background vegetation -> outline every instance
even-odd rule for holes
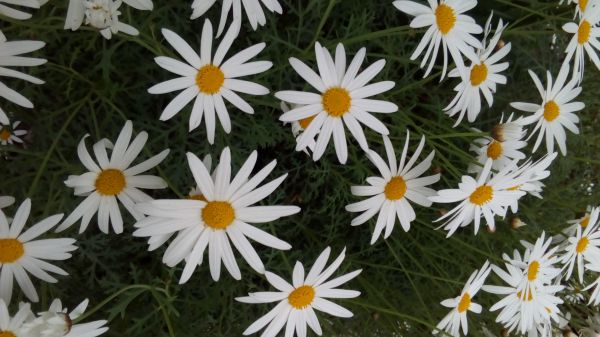
[[[151,135],[144,154],[148,156],[170,147],[171,153],[156,172],[169,182],[169,189],[153,194],[157,198],[183,197],[193,183],[185,158],[185,152],[218,155],[224,146],[230,146],[237,169],[252,150],[258,149],[260,168],[275,158],[279,163],[272,177],[289,171],[288,179],[265,203],[296,204],[302,208],[302,213],[263,226],[294,246],[291,251],[282,253],[256,245],[268,269],[289,278],[296,259],[310,265],[327,244],[337,253],[346,245],[348,252],[345,271],[363,267],[363,274],[347,286],[364,292],[360,298],[340,302],[355,313],[354,319],[340,320],[320,314],[325,336],[427,336],[448,310],[438,305],[442,299],[457,296],[470,273],[487,259],[499,264],[502,253],[521,247],[518,240],[532,240],[542,232],[556,233],[571,219],[599,200],[597,172],[600,168],[598,71],[589,65],[581,98],[587,105],[581,115],[581,135],[568,134],[569,156],[556,159],[542,200],[530,197],[522,200],[518,217],[529,225],[513,230],[508,219],[499,222],[495,234],[484,230],[474,237],[470,226],[448,239],[432,222],[442,212],[441,205],[426,209],[416,206],[417,220],[407,234],[398,225],[390,238],[369,246],[374,220],[357,228],[348,226],[353,215],[346,212],[343,206],[356,200],[350,193],[350,185],[362,184],[367,176],[378,174],[355,142],[351,144],[348,166],[338,165],[332,146],[316,164],[302,152],[295,152],[292,131],[279,122],[279,103],[273,96],[245,97],[257,110],[252,116],[230,108],[234,132],[227,136],[218,125],[215,146],[207,144],[204,125],[188,135],[189,106],[169,122],[160,122],[157,117],[173,95],[148,95],[148,87],[173,76],[153,63],[154,56],[175,54],[159,33],[162,27],[171,28],[198,49],[203,19],[189,21],[191,1],[155,0],[155,11],[143,13],[123,6],[121,20],[140,29],[138,38],[119,34],[108,41],[87,27],[75,32],[62,30],[68,1],[50,0],[30,21],[2,21],[2,29],[9,40],[40,39],[48,45],[36,54],[49,60],[48,64],[31,70],[31,74],[47,80],[43,87],[9,80],[8,84],[32,99],[37,107],[31,111],[3,102],[3,107],[31,128],[26,147],[3,147],[1,194],[33,199],[33,220],[57,213],[69,213],[81,201],[63,183],[67,176],[84,172],[76,156],[76,144],[86,132],[94,139],[115,138],[127,118],[133,121],[135,131],[147,130]],[[459,127],[441,111],[453,96],[454,79],[439,81],[440,67],[426,80],[417,63],[408,59],[424,32],[408,29],[409,17],[394,9],[389,0],[280,0],[286,12],[282,16],[268,15],[268,24],[254,33],[246,21],[232,51],[264,40],[268,46],[258,59],[274,61],[274,69],[254,78],[272,90],[302,89],[303,83],[286,61],[291,55],[314,65],[314,42],[318,40],[331,49],[341,41],[351,55],[366,45],[368,64],[383,57],[388,63],[378,79],[394,80],[397,86],[383,97],[400,105],[400,112],[382,117],[399,149],[409,128],[417,146],[417,135],[427,135],[426,151],[436,150],[433,169],[443,173],[437,189],[454,187],[473,159],[468,144],[477,136],[464,121]],[[108,336],[239,336],[248,325],[269,309],[269,305],[247,305],[234,302],[234,297],[269,287],[265,280],[240,260],[244,280],[237,282],[225,273],[219,283],[212,282],[206,264],[183,286],[176,285],[182,268],[169,269],[161,263],[162,249],[148,253],[145,240],[131,236],[134,219],[127,214],[125,234],[104,236],[93,223],[85,233],[77,236],[77,225],[65,233],[77,237],[79,250],[61,265],[71,274],[55,285],[40,285],[43,308],[56,296],[71,306],[88,297],[99,308],[91,317],[110,319]],[[505,113],[511,113],[510,101],[539,101],[539,96],[525,70],[531,69],[541,75],[547,69],[557,74],[569,36],[560,27],[573,18],[573,6],[557,6],[558,1],[520,0],[484,0],[470,13],[482,26],[490,13],[511,23],[502,39],[513,44],[508,72],[509,85],[500,86],[492,109],[485,108],[474,126],[487,131]],[[501,328],[494,323],[496,315],[485,310],[481,315],[470,315],[472,336],[482,335],[475,326],[484,324],[498,336]],[[573,312],[573,328],[580,328],[589,308],[566,305],[562,309]],[[477,300],[487,309],[498,297],[482,292]],[[372,132],[367,135],[373,149],[384,151],[379,136]],[[216,25],[221,6],[216,6],[206,15]],[[553,34],[557,35],[556,46],[551,46]]]

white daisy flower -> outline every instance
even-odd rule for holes
[[[0,0],[0,14],[7,17],[18,20],[26,20],[32,17],[32,15],[24,11],[18,7],[17,8],[9,7],[14,5],[28,8],[39,9],[41,5],[45,4],[49,0]]]
[[[561,237],[568,237],[575,236],[577,232],[577,228],[581,228],[582,232],[589,224],[591,212],[593,208],[591,205],[587,205],[584,216],[577,219],[569,220],[567,221],[568,227],[562,231]]]
[[[512,264],[514,260],[519,260],[520,256],[517,255],[516,259],[511,259],[504,255],[506,271],[496,266],[492,266],[493,271],[509,286],[501,286],[485,285],[482,287],[484,291],[505,296],[502,299],[491,307],[489,311],[495,311],[501,309],[497,317],[496,322],[502,323],[510,332],[518,328],[519,332],[524,334],[533,330],[539,325],[550,323],[552,319],[557,318],[560,312],[557,305],[563,303],[562,299],[554,295],[565,287],[557,284],[547,284],[541,287],[537,287],[527,292],[523,290],[523,284],[528,278],[528,274],[519,267]]]
[[[580,283],[583,283],[584,265],[584,261],[592,263],[600,259],[600,232],[598,229],[599,224],[598,219],[600,211],[600,208],[593,208],[590,215],[589,224],[583,229],[578,227],[574,236],[568,238],[561,260],[566,270],[565,280],[571,277],[575,263],[577,261],[577,270]]]
[[[472,301],[476,294],[479,292],[491,270],[488,260],[486,261],[480,270],[475,270],[469,278],[458,297],[447,299],[441,302],[441,305],[453,309],[435,326],[439,330],[443,330],[451,335],[456,337],[460,336],[460,331],[461,327],[464,335],[467,335],[468,329],[467,312],[470,311],[479,314],[482,310],[482,306]]]
[[[29,303],[19,303],[19,309],[15,315],[11,317],[9,313],[8,307],[3,299],[0,299],[0,336],[5,337],[30,337],[22,333],[22,328],[23,324],[33,316]]]
[[[488,35],[491,30],[491,23],[492,15],[490,15],[487,22],[481,48],[476,50],[477,56],[477,61],[473,61],[469,68],[458,67],[449,72],[449,77],[460,77],[462,81],[454,89],[457,93],[453,100],[444,110],[450,117],[460,114],[459,115],[454,127],[461,123],[466,111],[468,121],[471,123],[475,121],[481,110],[482,105],[480,93],[484,96],[490,109],[493,103],[493,95],[496,91],[496,84],[506,84],[507,81],[506,76],[499,74],[508,68],[509,62],[498,63],[511,51],[511,43],[507,43],[494,53],[503,31],[507,27],[500,18],[495,33],[487,45],[486,43]]]
[[[368,152],[368,157],[380,172],[381,177],[367,177],[368,186],[351,186],[352,195],[361,196],[368,196],[369,198],[346,206],[346,210],[350,212],[362,212],[362,214],[352,220],[351,225],[356,226],[364,223],[370,219],[377,213],[379,213],[371,241],[372,245],[379,237],[385,227],[384,238],[388,238],[394,227],[397,217],[404,231],[409,231],[411,222],[416,219],[416,215],[409,201],[425,207],[430,207],[432,202],[427,198],[437,193],[428,186],[440,180],[440,174],[421,177],[430,167],[435,154],[434,150],[419,164],[415,165],[417,160],[423,149],[425,142],[424,135],[412,157],[408,160],[407,156],[409,141],[409,134],[407,130],[406,142],[399,163],[392,144],[387,136],[383,137],[388,163],[374,151]]]
[[[257,44],[245,49],[226,60],[226,55],[239,32],[239,25],[236,21],[228,30],[213,56],[212,51],[213,29],[210,21],[206,19],[202,32],[200,56],[193,50],[188,43],[175,33],[167,29],[161,30],[168,43],[184,58],[187,64],[172,58],[162,56],[155,58],[156,63],[164,69],[181,76],[155,85],[147,90],[152,94],[162,94],[182,90],[165,108],[160,116],[160,120],[165,121],[173,117],[190,102],[195,99],[189,121],[189,131],[195,130],[201,123],[204,114],[208,139],[210,144],[214,144],[215,128],[215,114],[226,133],[231,133],[231,121],[224,100],[246,113],[253,114],[255,110],[235,92],[253,95],[265,95],[269,93],[268,89],[261,85],[237,78],[261,73],[273,67],[270,61],[258,61],[248,62],[265,48],[265,43]]]
[[[247,297],[235,298],[239,302],[255,304],[279,302],[275,307],[248,327],[242,335],[250,335],[266,328],[260,337],[275,337],[285,325],[285,337],[293,337],[294,333],[299,337],[305,337],[307,333],[307,324],[318,336],[322,335],[322,329],[314,309],[337,317],[348,318],[353,316],[352,312],[337,304],[333,303],[328,299],[345,298],[354,298],[360,295],[360,291],[341,289],[336,288],[360,275],[363,270],[356,270],[333,279],[328,280],[340,266],[345,257],[345,248],[329,267],[325,268],[330,254],[330,249],[328,246],[319,256],[306,276],[302,262],[296,262],[293,272],[292,285],[279,276],[270,272],[265,273],[268,282],[279,291],[275,292],[265,292],[249,293]]]
[[[252,206],[272,193],[286,178],[287,174],[257,188],[277,164],[275,159],[250,179],[250,175],[256,163],[257,151],[252,153],[231,181],[231,157],[229,148],[225,148],[222,152],[213,180],[208,170],[198,158],[191,153],[187,154],[190,169],[206,201],[200,200],[158,200],[137,204],[137,209],[149,217],[137,222],[134,236],[153,238],[158,235],[177,233],[177,237],[170,243],[163,257],[163,262],[172,268],[186,258],[187,262],[180,279],[180,284],[187,282],[198,265],[202,264],[204,251],[208,248],[209,265],[212,278],[216,281],[220,279],[221,261],[232,276],[237,280],[241,280],[241,274],[231,247],[230,241],[253,269],[260,273],[264,273],[264,265],[247,238],[276,249],[285,250],[292,248],[289,244],[250,224],[270,222],[299,212],[301,208],[294,206]]]
[[[481,217],[484,217],[487,225],[491,230],[495,230],[495,224],[494,217],[498,215],[502,217],[506,215],[507,207],[515,200],[517,200],[526,193],[524,192],[510,188],[523,184],[523,178],[516,178],[509,174],[512,164],[492,176],[491,174],[492,160],[488,159],[482,171],[475,180],[469,176],[462,176],[461,183],[459,183],[458,189],[449,189],[437,191],[437,196],[428,197],[430,200],[437,203],[452,203],[460,201],[460,204],[444,215],[435,221],[447,220],[441,227],[448,231],[447,237],[451,236],[459,227],[465,227],[474,221],[474,234],[478,233]]]
[[[42,80],[13,69],[5,68],[10,66],[27,67],[38,66],[48,62],[44,59],[21,56],[19,55],[32,52],[39,50],[45,46],[45,42],[39,41],[7,41],[5,36],[0,30],[0,76],[21,79],[34,84],[41,84],[46,83]],[[15,104],[25,108],[33,108],[33,103],[28,99],[16,91],[10,88],[0,81],[0,96]],[[9,124],[9,119],[5,112],[0,107],[0,123],[5,124]]]
[[[18,128],[21,123],[20,121],[16,121],[10,125],[10,122],[5,124],[5,123],[0,122],[0,144],[5,146],[8,145],[12,145],[16,143],[23,143],[23,139],[21,137],[27,134],[27,130],[20,129]]]
[[[333,134],[334,143],[338,159],[343,165],[346,161],[348,153],[344,126],[348,128],[363,150],[369,148],[363,131],[359,122],[383,135],[389,135],[387,127],[380,121],[371,115],[371,113],[390,113],[398,111],[397,105],[387,101],[369,99],[367,98],[391,90],[396,84],[392,81],[386,81],[378,82],[367,85],[385,66],[386,61],[382,59],[369,66],[362,73],[358,73],[366,53],[366,48],[361,48],[347,68],[346,63],[346,53],[344,47],[341,43],[337,45],[334,60],[328,50],[316,42],[315,47],[316,57],[319,75],[299,60],[295,58],[290,58],[289,62],[298,74],[320,93],[296,91],[279,91],[275,95],[280,100],[299,105],[294,109],[289,111],[281,116],[280,120],[286,122],[298,121],[315,116],[297,141],[296,151],[300,151],[307,147],[318,136],[313,154],[313,161],[321,158]]]
[[[578,79],[578,84],[582,81],[584,73],[585,57],[586,53],[595,66],[600,70],[600,58],[598,57],[597,50],[600,50],[600,42],[597,37],[600,37],[600,28],[596,26],[600,19],[600,6],[596,0],[589,4],[589,9],[584,11],[580,18],[579,23],[571,22],[563,25],[563,30],[568,33],[573,35],[565,51],[566,55],[564,63],[569,63],[574,57],[573,76]],[[579,14],[582,12],[580,4],[584,3],[587,8],[587,1],[583,1],[577,6]]]
[[[520,150],[527,146],[527,142],[522,140],[525,134],[522,130],[522,126],[516,126],[522,123],[520,118],[512,122],[512,113],[506,122],[500,121],[500,124],[496,125],[493,129],[490,137],[479,138],[474,140],[474,144],[470,145],[470,150],[476,153],[477,157],[477,161],[480,165],[470,164],[467,172],[480,172],[483,166],[488,159],[493,160],[492,170],[500,170],[504,168],[515,160],[521,160],[526,158],[526,155]],[[506,130],[510,128],[520,129],[519,135],[516,136],[517,132],[514,133],[516,137],[506,135]]]
[[[242,16],[242,5],[253,30],[257,29],[259,25],[263,27],[266,23],[266,18],[261,3],[272,13],[282,14],[283,10],[278,0],[227,0],[222,2],[220,23],[218,29],[217,36],[220,36],[223,31],[230,12],[233,11],[233,22],[241,20]],[[193,12],[191,16],[192,20],[204,15],[215,3],[221,1],[215,0],[194,0],[191,6]]]
[[[566,82],[569,71],[569,67],[568,63],[563,63],[555,82],[553,83],[551,74],[547,71],[547,88],[545,90],[536,74],[529,70],[529,73],[542,98],[542,104],[515,102],[511,103],[511,106],[516,109],[534,113],[533,115],[523,118],[522,123],[526,125],[535,123],[536,124],[528,139],[532,137],[539,129],[539,133],[532,152],[536,151],[545,135],[546,147],[549,153],[554,152],[554,141],[555,139],[562,154],[566,156],[566,135],[564,129],[565,128],[577,135],[580,132],[575,124],[579,122],[578,116],[573,113],[583,109],[586,105],[581,102],[570,102],[574,99],[581,93],[582,88],[578,86],[578,80],[574,78],[568,82]]]
[[[99,30],[100,34],[107,39],[111,39],[113,34],[120,32],[130,35],[135,36],[139,34],[138,30],[132,26],[119,21],[120,12],[119,8],[123,2],[122,0],[70,0],[67,15],[65,22],[64,29],[78,30],[83,23]],[[124,2],[137,9],[152,10],[152,0],[125,0]]]
[[[477,6],[477,0],[428,0],[429,7],[413,1],[397,1],[393,2],[394,6],[402,12],[415,17],[410,24],[411,28],[429,27],[423,37],[421,41],[411,56],[410,60],[416,60],[426,48],[428,48],[419,67],[423,68],[429,60],[429,65],[423,77],[427,77],[431,71],[436,60],[441,42],[444,58],[443,69],[440,81],[445,77],[448,62],[447,55],[448,50],[457,67],[464,67],[462,55],[477,63],[479,59],[474,49],[483,49],[482,43],[471,34],[480,34],[483,30],[473,19],[463,13]]]
[[[87,323],[72,324],[85,312],[89,302],[87,299],[80,303],[77,307],[70,311],[62,307],[61,299],[54,299],[51,304],[48,310],[37,314],[37,317],[25,323],[21,330],[24,337],[56,337],[60,336],[69,337],[95,337],[104,334],[108,329],[106,320],[100,320]],[[21,335],[16,336],[21,337]]]
[[[111,223],[115,233],[119,234],[123,232],[123,221],[117,199],[137,221],[144,216],[133,208],[136,203],[148,201],[153,199],[139,189],[162,189],[168,186],[162,178],[151,175],[139,175],[158,165],[169,153],[168,149],[136,165],[130,166],[143,149],[148,137],[145,131],[140,132],[131,142],[132,130],[132,122],[127,120],[114,145],[107,139],[102,139],[93,146],[94,154],[98,163],[93,160],[88,151],[85,142],[88,135],[84,136],[80,142],[77,150],[79,159],[89,172],[79,175],[70,175],[65,182],[66,186],[73,188],[75,196],[82,196],[86,197],[60,225],[56,231],[65,230],[81,219],[80,233],[86,230],[94,214],[98,213],[98,226],[102,232],[108,234]],[[110,161],[107,153],[107,149],[111,150]]]
[[[518,180],[521,183],[508,189],[510,190],[517,190],[541,199],[543,198],[541,194],[545,185],[541,181],[550,176],[550,172],[548,168],[557,156],[557,152],[547,154],[536,162],[529,160],[520,166],[513,166],[515,169],[508,174]],[[518,198],[511,203],[510,208],[513,213],[517,213],[518,209]]]
[[[292,132],[297,142],[301,135],[301,133],[305,131],[316,116],[311,116],[297,121],[288,122],[284,122],[284,124],[291,124]],[[291,104],[291,109],[283,100],[280,104],[281,110],[286,113],[293,109],[300,107],[300,106],[295,104]],[[312,152],[314,151],[316,144],[316,140],[315,142],[314,137],[308,144],[306,148],[302,150],[308,155],[310,155],[309,150]]]
[[[559,257],[555,255],[559,247],[550,248],[552,241],[551,237],[546,240],[544,231],[541,236],[536,241],[534,245],[524,241],[521,243],[527,248],[522,260],[520,258],[510,260],[511,264],[523,270],[524,275],[517,289],[527,296],[532,292],[535,297],[537,289],[542,289],[545,285],[552,284],[554,279],[561,274],[561,269],[553,266],[559,262]]]
[[[54,283],[59,281],[48,273],[49,272],[61,275],[69,275],[66,271],[46,261],[66,260],[71,257],[71,251],[78,248],[72,244],[76,241],[70,238],[59,238],[34,240],[54,227],[62,219],[63,213],[51,216],[37,223],[24,232],[23,230],[30,213],[31,207],[31,199],[26,199],[18,208],[10,225],[4,213],[0,212],[0,296],[6,303],[10,303],[13,287],[13,276],[24,293],[30,301],[37,302],[39,298],[36,290],[28,274],[29,273],[45,282]]]

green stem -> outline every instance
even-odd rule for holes
[[[333,9],[333,8],[337,2],[337,0],[330,0],[328,6],[325,11],[318,26],[313,38],[310,44],[305,48],[304,52],[307,53],[312,47],[318,39],[319,35],[320,35],[321,31],[330,15]]]

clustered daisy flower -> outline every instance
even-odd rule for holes
[[[217,36],[221,35],[224,29],[230,12],[233,12],[233,17],[234,21],[241,20],[242,16],[242,7],[253,29],[256,30],[259,25],[263,27],[266,23],[266,17],[262,7],[264,6],[269,11],[273,13],[282,14],[283,9],[278,0],[225,0],[227,1],[222,1],[221,16],[217,34]],[[191,17],[192,20],[202,16],[216,3],[221,3],[219,0],[193,0],[191,7],[193,11]]]
[[[18,121],[14,121],[11,125],[10,122],[5,124],[0,122],[0,145],[12,145],[16,143],[23,143],[23,139],[21,138],[27,134],[27,131],[19,128],[22,122]]]
[[[187,64],[172,58],[162,56],[155,59],[156,63],[162,68],[182,77],[177,78],[160,83],[148,89],[150,94],[162,94],[182,90],[164,109],[160,117],[163,121],[168,120],[178,113],[189,103],[194,100],[193,106],[189,120],[189,131],[193,130],[201,124],[203,116],[205,121],[208,141],[213,145],[215,134],[215,125],[217,117],[226,134],[231,132],[231,122],[228,110],[225,104],[225,100],[244,112],[250,114],[254,114],[254,109],[243,99],[236,92],[254,95],[265,95],[270,91],[263,86],[255,83],[239,79],[240,77],[262,73],[272,67],[272,63],[268,61],[249,61],[261,52],[266,47],[265,43],[256,44],[241,51],[226,60],[226,55],[239,32],[239,25],[233,24],[229,29],[213,55],[212,50],[213,29],[210,21],[206,19],[202,32],[200,55],[195,52],[190,45],[175,33],[167,29],[162,29],[162,34],[173,48],[183,57]]]
[[[298,138],[296,147],[297,151],[303,150],[316,140],[313,153],[313,160],[318,160],[322,157],[329,142],[332,137],[339,162],[345,165],[348,155],[345,127],[348,129],[363,150],[368,149],[367,141],[362,128],[359,122],[384,136],[390,133],[387,127],[370,113],[390,113],[398,111],[398,105],[387,101],[367,98],[388,91],[396,85],[393,81],[384,81],[367,84],[384,69],[386,61],[382,59],[374,63],[358,74],[366,54],[366,49],[362,48],[354,57],[348,67],[346,63],[346,51],[342,44],[337,45],[335,53],[335,62],[327,49],[317,42],[314,47],[319,75],[301,61],[291,57],[289,61],[294,70],[319,93],[299,91],[279,91],[274,95],[281,100],[295,105],[295,107],[282,115],[279,120],[286,122],[298,121],[305,125],[304,130]]]

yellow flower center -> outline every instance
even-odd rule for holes
[[[0,331],[0,337],[17,337],[13,332],[9,331]]]
[[[9,131],[5,128],[4,128],[0,130],[0,140],[4,141],[8,141],[9,140],[11,135],[10,131]]]
[[[351,97],[349,93],[346,89],[339,87],[334,87],[327,90],[322,96],[322,104],[324,109],[330,116],[335,117],[339,117],[343,116],[347,112],[348,112],[351,106]]]
[[[19,240],[10,238],[11,239],[0,239],[0,263],[12,263],[16,261],[21,258],[24,254],[24,246]]]
[[[298,122],[300,126],[302,129],[306,129],[314,119],[317,116],[315,115],[302,119]]]
[[[537,277],[539,270],[540,266],[540,263],[537,261],[533,261],[529,264],[528,271],[528,280],[530,281],[534,281]]]
[[[200,67],[196,76],[196,83],[202,93],[211,95],[219,92],[224,82],[225,78],[224,74],[219,67],[210,64]]]
[[[583,236],[578,242],[576,246],[576,252],[579,254],[583,253],[586,249],[589,243],[589,239],[585,236]]]
[[[483,64],[474,65],[471,71],[470,75],[470,79],[472,86],[477,86],[484,82],[487,78],[488,74],[488,69],[486,65],[482,63]]]
[[[586,9],[588,2],[588,0],[579,0],[578,6],[579,6],[581,12],[584,12]]]
[[[559,116],[560,112],[560,108],[556,102],[552,100],[551,100],[544,105],[544,112],[543,114],[545,119],[549,122],[553,121],[554,120]]]
[[[493,196],[493,190],[491,186],[485,185],[481,185],[483,186],[480,186],[471,194],[469,198],[470,202],[479,206],[481,206],[487,203],[492,200]]]
[[[589,215],[587,215],[581,220],[580,225],[582,228],[586,228],[589,224],[590,219]]]
[[[591,25],[587,20],[583,20],[580,25],[578,29],[578,42],[580,45],[585,44],[589,40],[591,29]]]
[[[501,143],[496,141],[492,141],[488,146],[487,151],[487,156],[493,160],[497,160],[501,156],[503,152],[503,148]]]
[[[437,8],[435,12],[437,26],[441,33],[445,35],[452,30],[455,25],[456,21],[456,17],[453,8],[445,4],[440,4]]]
[[[394,176],[386,185],[384,191],[386,198],[390,200],[398,200],[402,198],[405,194],[407,190],[407,186],[405,180],[400,176]]]
[[[303,309],[307,307],[311,304],[314,299],[315,295],[315,289],[311,286],[305,285],[300,287],[299,287],[292,291],[288,296],[288,300],[290,305],[296,309],[299,310]]]
[[[471,302],[471,297],[469,293],[467,291],[461,298],[458,304],[457,309],[459,313],[461,313],[466,311],[469,309]]]
[[[223,201],[210,201],[202,210],[202,218],[205,224],[209,227],[220,230],[224,229],[230,225],[234,221],[235,217],[235,212],[233,208],[229,202]]]
[[[518,293],[517,291],[517,297],[521,300],[525,300],[524,295],[520,290]],[[528,296],[526,300],[527,302],[532,301],[533,297],[532,291],[529,291]]]
[[[113,196],[118,194],[125,188],[126,184],[126,180],[123,172],[117,169],[106,169],[101,172],[96,179],[95,184],[96,189],[99,194],[107,196]]]

